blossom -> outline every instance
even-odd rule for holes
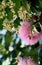
[[[26,45],[33,45],[37,43],[42,37],[42,33],[40,33],[36,34],[38,33],[34,34],[35,35],[31,36],[31,40],[29,37],[24,41],[26,41]]]
[[[30,32],[30,25],[26,20],[24,23],[24,20],[21,24],[21,26],[19,28],[19,37],[24,40],[27,38]]]
[[[24,58],[24,59],[20,57],[19,59],[18,57],[19,62],[18,60],[18,65],[37,65],[30,57],[28,58]]]
[[[8,31],[14,31],[15,30],[14,25],[12,20],[10,21],[6,18],[3,22],[3,28],[7,30]]]
[[[18,10],[18,14],[20,18],[20,19],[25,20],[26,18],[26,14],[27,12],[24,7],[20,7],[19,12]]]
[[[25,45],[33,45],[37,43],[42,37],[42,32],[39,33],[36,29],[35,27],[34,30],[31,31],[31,26],[30,22],[26,21],[24,21],[20,24],[22,25],[19,27],[19,36],[21,40],[25,41]]]
[[[27,12],[27,10],[22,6],[21,6],[18,11],[18,17],[19,15],[20,19],[25,20],[27,20],[31,18],[31,14]],[[28,6],[29,6],[29,5],[28,4]],[[29,8],[30,10],[30,7]]]

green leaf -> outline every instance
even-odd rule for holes
[[[14,27],[17,28],[20,24],[20,18],[17,18],[14,22]]]
[[[0,65],[2,65],[2,62],[0,60]]]
[[[42,15],[41,13],[40,20],[41,25],[42,23]]]
[[[3,49],[4,47],[1,43],[0,45],[0,49]]]
[[[6,17],[10,20],[13,19],[13,13],[11,12],[9,7],[7,6],[5,9],[5,11],[7,15]]]
[[[7,50],[9,46],[11,41],[12,41],[12,38],[11,33],[7,32],[7,34],[5,36],[5,47]]]
[[[0,38],[0,44],[2,42],[2,38]]]
[[[39,9],[42,13],[42,0],[39,0]]]
[[[6,2],[9,2],[9,0],[6,0]]]
[[[2,49],[1,51],[0,49],[0,54],[4,55],[8,54],[7,53],[6,49]]]
[[[26,0],[21,0],[22,2],[22,4],[29,13],[30,11],[30,5],[28,4]]]
[[[41,32],[41,28],[38,22],[37,24],[36,22],[35,26],[38,32]]]
[[[2,1],[3,0],[0,0],[0,4]]]
[[[32,48],[29,54],[32,59],[33,57],[33,60],[35,60],[36,63],[38,60],[38,54],[35,49],[34,47],[34,49]]]
[[[17,13],[20,7],[20,0],[12,0],[15,4],[14,9],[16,13]]]
[[[31,5],[31,10],[32,12],[36,12],[36,9],[32,6]]]
[[[42,57],[42,49],[41,47],[39,55],[41,59]]]
[[[7,52],[3,45],[1,43],[0,45],[0,54],[4,54],[3,55],[7,54]]]
[[[3,22],[3,19],[0,19],[0,30],[4,29],[3,28],[3,24],[2,26]]]

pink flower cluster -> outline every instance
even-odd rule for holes
[[[21,57],[17,60],[19,60],[18,63],[18,65],[38,65],[30,58],[22,59]]]
[[[26,45],[33,45],[37,43],[42,37],[42,32],[38,33],[36,32],[32,34],[31,31],[31,26],[30,22],[26,21],[24,21],[20,24],[22,25],[19,27],[19,35],[20,39],[26,42],[25,46]]]

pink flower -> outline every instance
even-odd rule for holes
[[[19,58],[18,59],[18,65],[26,65],[26,63],[21,57]]]
[[[33,35],[32,35],[30,40],[29,36],[26,40],[25,38],[26,45],[33,45],[37,43],[42,37],[42,33],[37,33]]]
[[[31,58],[27,58],[25,59],[19,58],[18,61],[19,59],[18,65],[37,65]]]
[[[26,21],[23,21],[21,24],[20,28],[19,26],[19,37],[23,40],[25,40],[28,36],[30,33],[30,23]]]
[[[25,45],[33,45],[37,43],[42,37],[42,32],[38,33],[36,31],[33,35],[31,32],[31,26],[29,22],[28,21],[23,21],[21,24],[20,28],[19,26],[19,36],[21,40],[25,41]]]

